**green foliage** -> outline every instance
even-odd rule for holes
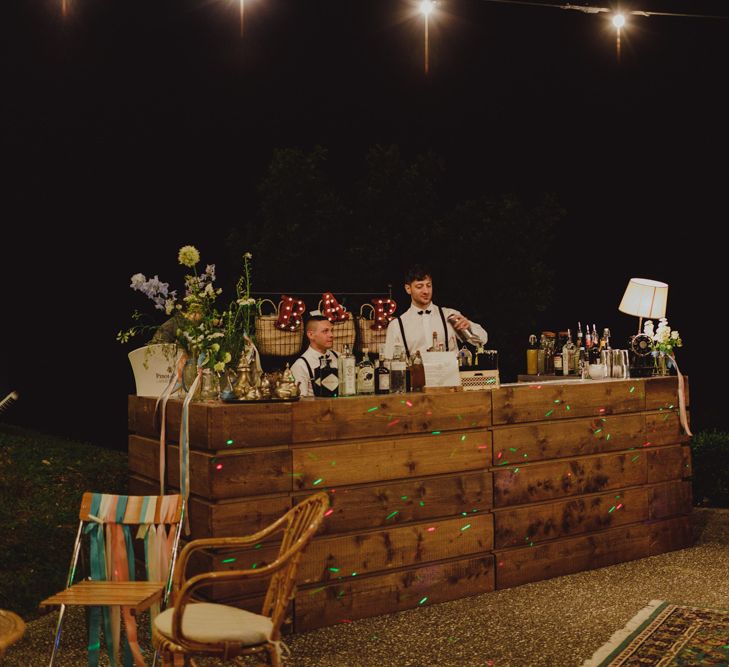
[[[694,503],[698,505],[708,505],[716,507],[729,507],[729,432],[715,430],[702,432],[695,435],[691,441],[692,457]]]
[[[13,610],[27,620],[38,615],[38,602],[64,587],[78,522],[78,513],[83,492],[126,493],[128,471],[126,454],[2,424],[0,428],[0,524],[3,528],[0,537],[0,607]]]

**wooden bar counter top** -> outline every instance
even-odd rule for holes
[[[190,410],[190,515],[192,538],[249,534],[265,526],[313,491],[327,490],[332,510],[303,557],[292,615],[296,631],[445,601],[684,548],[690,544],[691,462],[688,441],[679,424],[677,378],[664,378],[507,384],[490,391],[394,394],[303,400],[291,403],[192,403]],[[130,493],[159,492],[159,425],[154,423],[155,398],[129,396]],[[198,568],[237,569],[263,565],[274,558],[276,543],[264,543],[244,551],[204,554]],[[167,488],[179,488],[178,436],[182,402],[172,398],[167,405]],[[221,586],[210,591],[210,598],[258,611],[266,581],[246,590]]]

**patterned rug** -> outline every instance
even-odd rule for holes
[[[680,606],[659,600],[654,600],[640,612],[621,630],[615,633],[582,667],[644,667],[649,665],[658,667],[719,666],[729,667],[729,611]]]

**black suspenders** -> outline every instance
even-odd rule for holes
[[[439,305],[438,308],[442,323],[444,332],[445,342],[445,350],[448,351],[449,349],[448,337],[448,333],[446,321],[443,310]],[[409,349],[406,338],[403,324],[400,316],[398,316],[397,319],[400,329],[402,337],[403,342],[407,356],[410,357]]]

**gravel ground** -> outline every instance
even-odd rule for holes
[[[653,557],[399,613],[366,619],[287,637],[292,656],[288,664],[298,667],[394,667],[417,666],[577,667],[653,598],[680,604],[718,608],[729,608],[729,510],[698,508],[693,511],[695,547]],[[22,641],[7,650],[5,667],[31,667],[47,665],[56,617],[55,612],[30,623]],[[83,611],[72,610],[65,627],[61,652],[56,664],[60,667],[81,667],[86,664]],[[149,647],[144,621],[139,623],[142,648]],[[233,663],[200,659],[200,667]]]

